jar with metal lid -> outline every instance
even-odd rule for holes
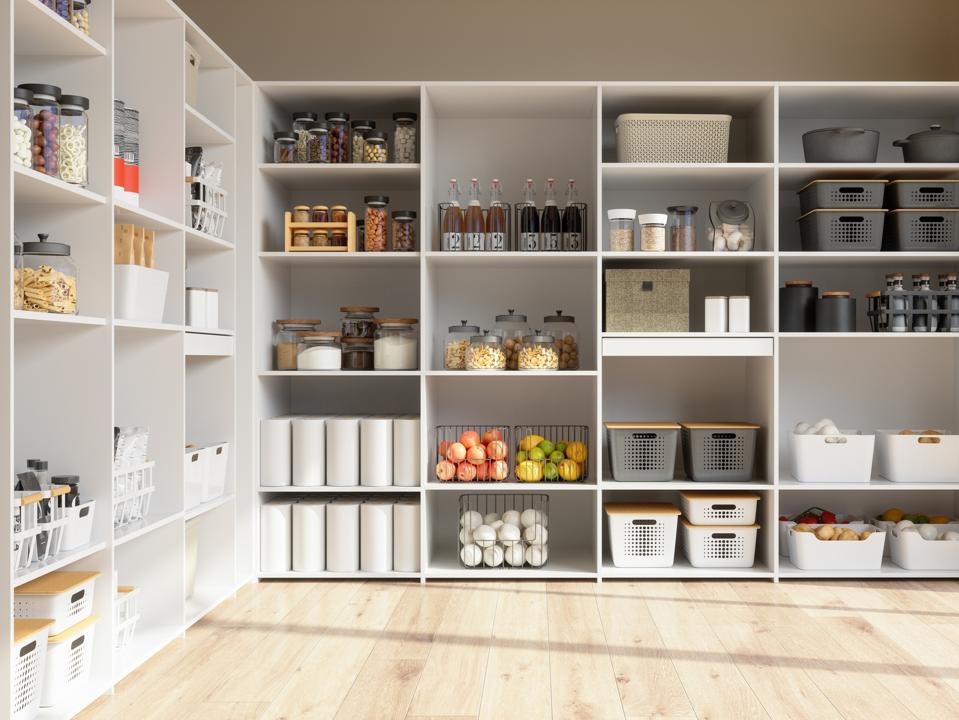
[[[559,370],[559,354],[556,349],[553,335],[545,334],[538,330],[534,330],[531,334],[524,336],[523,344],[518,353],[518,370]]]
[[[273,136],[274,140],[273,149],[273,163],[291,163],[295,162],[296,150],[296,140],[295,135],[292,130],[285,130],[283,131],[274,132]]]
[[[341,366],[343,370],[374,370],[374,354],[373,341],[369,338],[341,338],[342,362]]]
[[[506,356],[507,368],[515,370],[518,366],[518,353],[522,346],[524,336],[528,334],[530,330],[526,314],[517,314],[514,309],[508,309],[508,314],[495,315],[495,323],[492,330],[503,337],[503,348]]]
[[[543,333],[553,336],[556,350],[559,354],[559,370],[579,370],[578,335],[575,323],[575,317],[563,315],[562,310],[557,310],[555,315],[544,317]]]
[[[393,157],[395,163],[416,163],[416,126],[417,114],[410,112],[395,112],[392,117],[396,125],[393,137]]]
[[[354,120],[350,123],[351,127],[351,138],[352,160],[354,163],[364,162],[364,157],[365,139],[368,133],[376,128],[376,123],[372,120]]]
[[[636,213],[634,209],[624,208],[620,209],[611,209],[607,211],[608,221],[609,250],[615,252],[630,252],[635,249],[634,240],[634,230]]]
[[[324,205],[314,205],[311,210],[310,218],[310,222],[317,223],[324,223],[329,222],[329,208]]]
[[[480,328],[475,325],[469,325],[466,320],[461,320],[459,325],[449,326],[444,347],[444,369],[451,370],[463,370],[466,366],[465,361],[467,348],[470,344],[470,338],[480,332]]]
[[[375,334],[377,324],[374,314],[379,312],[379,308],[370,306],[344,306],[339,308],[344,315],[341,328],[343,338],[363,338],[372,339]]]
[[[364,250],[368,252],[381,252],[387,250],[387,213],[386,208],[389,202],[389,197],[381,195],[364,196],[364,201],[366,205],[365,218],[365,229]]]
[[[21,167],[31,168],[32,162],[32,112],[29,104],[34,95],[31,91],[21,88],[14,88],[13,95],[13,122],[11,143],[14,164]]]
[[[341,370],[342,360],[339,333],[334,332],[305,331],[298,333],[297,358],[297,370],[301,371],[318,370]]]
[[[707,239],[711,242],[713,251],[752,251],[754,244],[754,234],[755,216],[750,204],[744,201],[736,200],[726,200],[709,203],[709,215],[711,226],[707,234]]]
[[[798,279],[785,281],[784,286],[779,291],[779,332],[813,332],[816,328],[816,302],[819,296],[819,289],[813,285],[811,280]]]
[[[816,301],[816,321],[815,328],[817,332],[856,332],[856,301],[848,291],[829,291],[822,293],[822,297]]]
[[[297,205],[293,207],[292,214],[292,222],[297,223],[307,223],[311,221],[311,208],[307,205]]]
[[[38,234],[39,241],[22,243],[22,269],[21,273],[24,298],[23,309],[29,311],[62,314],[77,314],[78,301],[77,282],[78,277],[77,268],[70,255],[70,246],[64,243],[48,242],[48,234]]]
[[[362,249],[365,245],[365,221],[361,219],[356,221],[355,230],[356,248]]]
[[[318,319],[279,319],[274,322],[273,329],[274,369],[283,371],[299,369],[297,361],[299,340],[299,334],[303,332],[313,332],[322,322]]]
[[[13,310],[22,310],[24,301],[23,292],[23,279],[22,275],[23,267],[22,244],[18,241],[13,244]]]
[[[59,176],[59,100],[62,90],[56,86],[44,84],[25,84],[18,86],[34,93],[30,105],[32,116],[32,159],[33,169],[53,177]]]
[[[84,186],[88,185],[88,122],[89,98],[77,95],[61,95],[60,102],[59,156],[60,178],[68,183]]]
[[[943,330],[950,332],[959,332],[959,293],[959,273],[953,272],[947,272],[945,279],[945,289],[948,294],[945,299],[944,307],[949,311],[945,317],[947,318]]]
[[[372,130],[366,133],[362,158],[364,163],[379,164],[387,162],[387,138],[384,132],[377,130]]]
[[[506,356],[502,346],[503,340],[499,334],[485,333],[471,336],[469,345],[466,351],[465,366],[467,370],[506,370]]]
[[[295,247],[308,247],[311,243],[311,234],[309,230],[303,229],[297,229],[292,231],[292,245]]]
[[[326,112],[325,119],[329,126],[330,148],[330,163],[351,163],[350,132],[349,121],[351,116],[347,113],[335,112]]]
[[[647,213],[636,216],[639,227],[640,243],[640,250],[647,252],[660,252],[665,251],[666,247],[665,238],[665,227],[668,219],[666,214],[654,213]]]
[[[380,318],[374,339],[374,369],[379,370],[415,370],[418,366],[418,340],[415,326],[418,320],[414,318]]]
[[[325,121],[317,121],[309,128],[308,149],[308,163],[330,163],[330,155],[329,128]]]
[[[295,156],[295,162],[300,163],[305,163],[309,162],[309,142],[310,136],[309,131],[314,125],[318,118],[317,113],[313,112],[301,111],[292,114],[292,128],[296,139]]]
[[[692,252],[696,250],[696,214],[698,210],[697,206],[680,205],[667,207],[669,219],[669,233],[668,250],[675,252]]]
[[[408,252],[415,251],[416,243],[415,221],[417,216],[416,212],[411,210],[402,210],[392,212],[392,251]]]
[[[346,205],[335,205],[330,207],[330,221],[336,223],[346,223],[348,220],[348,211]]]
[[[86,35],[90,35],[89,24],[89,9],[87,0],[73,0],[72,7],[72,14],[71,21],[72,25]]]

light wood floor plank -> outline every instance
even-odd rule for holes
[[[382,660],[426,660],[432,646],[434,635],[437,631],[451,597],[451,591],[443,587],[431,587],[429,592],[424,592],[418,584],[410,587],[405,591],[384,632],[372,651],[371,659]]]
[[[339,720],[402,720],[406,717],[410,702],[418,680],[425,664],[424,660],[377,660],[370,658],[364,665],[335,716]]]

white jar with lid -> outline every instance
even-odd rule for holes
[[[728,331],[732,333],[748,333],[750,330],[750,296],[729,296],[728,301]]]
[[[629,252],[634,250],[634,230],[636,215],[636,210],[623,208],[621,209],[611,209],[607,211],[608,221],[609,250],[615,252]]]
[[[666,234],[665,230],[668,218],[667,214],[653,213],[645,213],[638,216],[637,220],[639,225],[640,239],[640,250],[646,252],[664,252],[666,248]]]
[[[297,370],[340,370],[342,361],[341,348],[339,342],[340,334],[336,332],[307,331],[298,333]]]
[[[707,296],[705,299],[705,332],[710,333],[726,333],[728,328],[727,319],[727,296]]]

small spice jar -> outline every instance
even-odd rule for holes
[[[32,115],[32,161],[33,169],[56,178],[59,173],[59,99],[62,93],[60,87],[43,84],[26,84],[18,86],[34,93],[30,103]]]
[[[828,291],[822,293],[822,297],[816,301],[816,317],[815,328],[816,332],[856,332],[856,300],[852,297],[850,292],[844,291]]]
[[[329,131],[328,124],[324,121],[316,121],[309,130],[308,162],[313,163],[330,163],[330,152]]]
[[[393,157],[395,163],[416,163],[416,128],[415,123],[417,119],[416,113],[408,112],[393,113],[393,119],[396,124],[393,137]]]
[[[537,331],[523,337],[523,345],[518,354],[518,370],[558,370],[559,364],[559,355],[556,350],[553,336]]]
[[[329,247],[348,247],[348,238],[346,230],[339,230],[335,229],[329,232]]]
[[[554,344],[559,356],[559,370],[575,370],[579,369],[578,354],[578,335],[575,323],[575,317],[563,315],[562,310],[557,310],[555,315],[544,317],[544,334],[550,334],[554,339]]]
[[[316,230],[312,232],[310,240],[311,247],[327,247],[331,246],[330,236],[326,230]]]
[[[374,349],[372,340],[368,338],[344,338],[341,339],[342,347],[342,362],[341,366],[343,370],[374,370]]]
[[[380,318],[374,340],[374,370],[415,370],[418,365],[418,341],[415,326],[418,320],[414,318]]]
[[[636,213],[635,209],[611,209],[607,211],[608,221],[609,249],[614,252],[629,252],[634,250],[634,229]]]
[[[13,123],[11,141],[14,164],[26,168],[31,168],[32,162],[32,113],[29,105],[34,95],[31,91],[21,88],[14,88],[13,95]]]
[[[330,208],[330,221],[336,223],[346,223],[348,220],[348,211],[346,206],[342,205],[335,205]]]
[[[292,222],[299,223],[307,223],[311,221],[311,210],[309,205],[297,205],[293,207],[292,214]]]
[[[379,312],[379,307],[363,306],[344,306],[339,309],[344,314],[341,327],[343,339],[360,338],[373,339],[377,325],[374,314]]]
[[[639,215],[637,219],[639,224],[640,244],[640,250],[645,251],[660,252],[665,251],[666,247],[665,238],[665,228],[667,221],[667,214],[648,213]]]
[[[463,370],[466,366],[466,352],[472,336],[480,333],[480,327],[473,325],[468,325],[466,320],[462,320],[460,325],[449,326],[444,347],[444,369],[451,370]]]
[[[376,130],[372,130],[366,133],[362,158],[364,163],[378,164],[387,162],[387,138],[384,132]]]
[[[324,115],[329,127],[330,147],[330,163],[350,163],[350,134],[349,121],[350,117],[349,113],[329,112]]]
[[[696,236],[695,217],[698,210],[698,206],[671,206],[667,208],[669,219],[669,250],[676,252],[691,252],[696,250]]]
[[[314,125],[318,117],[317,113],[311,112],[295,112],[292,116],[292,125],[296,141],[295,152],[295,162],[300,163],[305,163],[309,162],[309,131]]]
[[[274,365],[276,370],[298,370],[297,356],[298,357],[299,334],[303,332],[313,332],[322,322],[318,319],[279,319],[274,322],[273,335],[274,357]]]
[[[392,212],[392,250],[406,252],[415,250],[416,241],[415,228],[416,212],[411,210],[401,210]]]
[[[292,130],[277,131],[273,135],[274,140],[273,149],[273,163],[291,163],[295,162],[296,144],[295,136]]]
[[[506,370],[506,356],[502,344],[503,340],[500,335],[489,333],[485,333],[471,336],[469,345],[466,351],[465,365],[467,370]]]
[[[363,162],[365,143],[365,139],[368,132],[376,128],[376,122],[372,120],[354,120],[350,123],[351,127],[351,145],[353,162]]]
[[[523,344],[523,337],[529,333],[529,327],[526,314],[517,314],[514,309],[508,309],[508,314],[496,315],[493,332],[503,337],[503,346],[507,363],[507,368],[514,370],[518,368],[518,354]]]
[[[340,370],[342,362],[339,333],[329,332],[306,331],[298,333],[297,358],[297,370]]]
[[[389,201],[389,197],[380,195],[364,196],[364,201],[366,205],[365,218],[365,227],[364,250],[368,252],[381,252],[387,250],[387,214],[386,207]]]
[[[295,247],[308,247],[311,243],[311,235],[309,230],[302,229],[292,230],[292,245]]]
[[[313,205],[310,216],[310,222],[317,223],[322,223],[329,222],[329,208],[324,205]]]

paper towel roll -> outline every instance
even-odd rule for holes
[[[292,505],[292,570],[300,572],[317,572],[325,570],[326,562],[326,506],[330,500],[323,498],[304,498]]]
[[[420,502],[412,500],[405,499],[397,502],[393,509],[393,569],[398,572],[419,572],[420,568]]]
[[[326,436],[325,427],[326,419],[322,417],[299,417],[292,420],[292,485],[299,487],[313,487],[326,485],[326,463],[325,450]]]
[[[406,487],[419,486],[420,466],[420,421],[418,417],[396,417],[393,422],[393,485]]]
[[[354,486],[359,485],[360,476],[359,465],[360,442],[359,423],[359,417],[332,417],[326,419],[326,484],[330,486]]]
[[[331,572],[356,572],[360,566],[360,499],[335,499],[326,506],[326,569]]]
[[[265,573],[289,571],[291,567],[291,540],[292,536],[291,525],[291,512],[292,500],[284,498],[269,501],[261,506],[260,537],[260,571]]]
[[[393,500],[369,499],[360,506],[360,569],[367,572],[388,572],[393,570]]]
[[[393,467],[393,417],[366,417],[360,420],[360,484],[364,486],[377,487],[383,487],[392,485]]]
[[[276,487],[291,486],[292,429],[291,424],[292,418],[288,416],[261,420],[260,427],[260,486]]]

